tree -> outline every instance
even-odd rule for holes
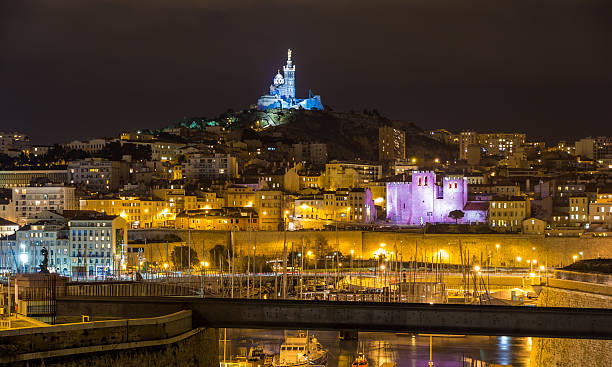
[[[171,261],[173,262],[175,269],[181,269],[189,268],[189,265],[193,266],[198,264],[199,262],[198,256],[196,251],[188,246],[178,246],[173,249],[171,255]]]
[[[463,211],[459,210],[454,210],[449,213],[449,217],[455,219],[457,225],[459,219],[460,219],[464,218],[465,214]]]
[[[214,266],[219,266],[220,263],[224,267],[229,265],[228,253],[228,249],[223,245],[217,244],[209,251],[211,261]],[[229,251],[229,255],[232,256],[231,248]]]

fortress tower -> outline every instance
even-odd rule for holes
[[[454,223],[453,219],[449,217],[449,213],[454,210],[463,210],[467,201],[467,180],[461,176],[450,176],[442,178],[442,182],[438,184],[435,172],[431,171],[412,171],[411,182],[387,182],[387,220],[392,223],[421,226],[427,223]]]

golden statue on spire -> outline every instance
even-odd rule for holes
[[[292,52],[292,50],[290,49],[288,49],[288,60],[291,60]]]

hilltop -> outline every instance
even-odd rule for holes
[[[423,129],[410,122],[394,121],[380,115],[376,110],[359,112],[343,112],[311,110],[272,110],[266,111],[249,110],[238,112],[229,111],[214,119],[199,118],[185,119],[172,126],[194,129],[204,129],[211,126],[220,126],[230,131],[231,137],[235,139],[257,139],[267,143],[282,141],[288,144],[302,142],[315,142],[327,144],[329,159],[348,160],[358,159],[375,162],[378,158],[378,128],[382,126],[392,126],[406,132],[406,153],[408,157],[414,156],[419,158],[449,160],[456,154],[456,148],[439,142],[427,136]]]

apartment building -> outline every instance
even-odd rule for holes
[[[17,223],[21,225],[25,224],[30,216],[34,214],[39,213],[45,210],[54,210],[58,211],[78,209],[78,203],[75,197],[75,187],[57,186],[46,185],[48,186],[14,188],[12,191],[12,198],[15,208],[15,215]]]

